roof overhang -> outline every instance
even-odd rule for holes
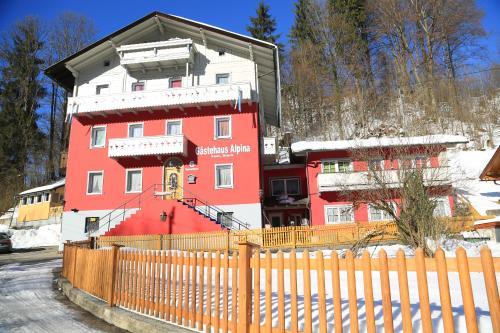
[[[156,29],[163,30],[163,24],[167,24],[170,29],[186,35],[190,35],[208,45],[212,43],[235,50],[242,54],[246,54],[257,63],[259,74],[259,89],[262,93],[263,103],[265,107],[264,114],[267,122],[278,127],[281,122],[280,80],[278,50],[277,46],[271,43],[236,33],[210,25],[173,15],[155,11],[95,42],[72,55],[56,63],[45,70],[46,75],[68,91],[72,91],[75,81],[75,77],[78,73],[78,66],[90,60],[99,54],[116,52],[117,47],[130,43],[131,39]]]
[[[500,145],[480,175],[480,179],[484,181],[499,181],[500,179]]]

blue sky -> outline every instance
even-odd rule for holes
[[[150,0],[136,1],[124,0],[118,1],[101,0],[0,0],[0,31],[7,31],[13,23],[27,15],[35,15],[48,22],[63,11],[72,11],[81,13],[91,18],[95,23],[98,39],[155,10],[177,15],[196,20],[240,33],[247,34],[245,28],[249,21],[249,16],[254,15],[258,0],[176,0]],[[486,41],[487,52],[486,57],[493,61],[500,62],[500,0],[477,0],[478,5],[485,11],[484,27],[490,34]],[[286,42],[286,36],[293,21],[293,1],[279,0],[265,0],[271,7],[271,14],[277,18],[278,30],[282,35],[282,41]]]

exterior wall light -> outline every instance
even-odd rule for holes
[[[163,222],[165,222],[167,218],[167,213],[165,211],[162,211],[161,215],[160,213],[160,220]]]

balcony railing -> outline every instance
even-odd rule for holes
[[[251,86],[249,82],[220,85],[198,86],[183,88],[175,88],[152,91],[140,91],[115,94],[108,94],[68,98],[68,114],[85,113],[89,114],[98,112],[99,113],[127,111],[151,110],[165,108],[179,108],[192,106],[215,105],[219,105],[231,103],[235,103],[240,99],[241,103],[251,101],[252,97]]]
[[[147,156],[151,155],[156,156],[174,154],[186,154],[187,148],[187,142],[184,135],[168,135],[166,136],[152,136],[146,137],[126,138],[110,139],[108,147],[108,156],[112,158],[129,157]]]
[[[117,48],[117,51],[120,55],[120,64],[130,70],[140,70],[178,65],[193,61],[195,49],[191,39],[172,39],[172,40],[156,42],[135,44],[123,45]]]
[[[387,188],[396,188],[401,187],[404,176],[409,170],[383,170],[371,172],[365,171],[341,173],[321,173],[317,175],[318,192],[353,190],[376,189],[381,187],[381,182],[383,182]],[[437,168],[426,168],[422,170],[424,181],[425,186],[435,186],[451,184],[451,179],[448,167],[441,167]]]

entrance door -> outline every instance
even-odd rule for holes
[[[269,214],[270,219],[272,228],[273,227],[280,227],[283,225],[282,220],[282,214],[280,213],[272,213],[274,214]]]
[[[165,199],[182,199],[183,195],[182,187],[183,181],[183,164],[181,160],[177,158],[172,158],[167,161],[164,168],[164,191],[167,192]]]

